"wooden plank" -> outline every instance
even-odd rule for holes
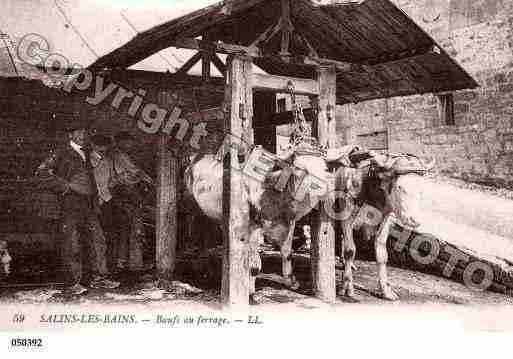
[[[88,68],[93,69],[101,69],[105,67],[117,67],[126,68],[139,62],[159,51],[174,45],[169,41],[178,36],[188,36],[193,38],[202,34],[207,30],[212,28],[226,20],[230,15],[234,15],[245,11],[267,0],[233,0],[230,7],[230,14],[224,12],[227,10],[222,2],[206,7],[159,25],[139,34],[129,42],[106,55],[100,58]]]
[[[318,213],[313,216],[312,231],[311,264],[312,262],[312,289],[315,296],[324,301],[331,303],[335,301],[336,294],[335,271],[335,240],[334,221],[328,215],[324,207],[324,205],[320,204]],[[333,67],[324,67],[319,69],[318,76],[318,81],[320,90],[320,94],[317,99],[317,115],[316,123],[314,124],[319,142],[322,146],[334,147],[333,135],[336,134],[335,121],[334,116],[329,120],[326,112],[334,111],[336,103],[336,73]]]
[[[297,27],[304,29],[303,34],[307,34],[307,37],[316,39],[313,43],[321,45],[325,47],[332,47],[332,51],[322,51],[322,53],[333,53],[332,57],[343,58],[349,55],[354,58],[365,58],[370,54],[374,53],[374,49],[369,45],[367,40],[355,33],[351,27],[346,25],[344,21],[338,21],[333,15],[313,6],[311,0],[297,0],[294,2],[293,15]]]
[[[319,95],[319,83],[315,80],[287,77],[255,73],[253,76],[253,89],[256,91],[269,91],[283,93],[288,92],[287,87],[290,80],[293,84],[296,95]]]
[[[371,66],[376,65],[388,65],[398,63],[405,61],[407,62],[412,60],[421,59],[425,56],[432,55],[440,55],[440,50],[436,45],[432,45],[422,48],[410,49],[410,50],[397,53],[388,54],[380,57],[368,59],[365,62],[366,64]]]
[[[243,186],[243,178],[239,166],[238,155],[236,145],[242,145],[242,141],[252,144],[252,117],[253,113],[252,102],[252,61],[248,58],[230,56],[227,62],[227,81],[225,99],[225,103],[228,107],[225,117],[224,127],[225,133],[233,135],[226,137],[230,149],[224,159],[223,192],[223,232],[224,244],[223,248],[222,301],[227,305],[234,307],[243,307],[248,305],[249,299],[249,254],[248,250],[249,234],[249,202]]]
[[[176,195],[178,165],[177,160],[172,154],[171,150],[168,145],[168,136],[163,134],[159,137],[157,160],[157,196],[156,229],[156,270],[159,281],[163,285],[172,280],[176,259],[177,226]]]

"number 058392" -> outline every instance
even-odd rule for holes
[[[12,338],[11,341],[11,346],[14,347],[41,347],[43,346],[42,339],[40,338]]]

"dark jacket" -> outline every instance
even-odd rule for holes
[[[87,170],[86,163],[78,153],[67,143],[49,156],[36,170],[36,176],[39,181],[39,189],[53,192],[60,195],[61,199],[61,206],[64,213],[71,211],[75,213],[91,208],[91,196],[80,194],[90,192],[92,187]],[[74,184],[74,188],[83,188],[78,192],[70,189],[70,184]]]

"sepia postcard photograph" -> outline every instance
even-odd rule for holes
[[[63,357],[95,354],[140,356],[173,348],[172,356],[262,356],[257,349],[273,344],[281,357],[351,355],[378,356],[508,356],[497,346],[468,338],[485,333],[503,336],[501,344],[511,343],[513,320],[513,0],[0,0],[0,356]]]

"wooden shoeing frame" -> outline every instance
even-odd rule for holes
[[[229,55],[226,67],[224,118],[224,127],[230,141],[243,141],[253,145],[253,91],[264,91],[276,93],[287,92],[287,84],[290,80],[301,94],[310,96],[319,107],[314,110],[317,114],[314,126],[320,144],[328,147],[335,145],[330,137],[334,132],[335,120],[326,115],[335,104],[336,78],[336,70],[334,66],[319,66],[317,79],[311,80],[252,73],[252,58],[244,55]],[[241,172],[236,169],[240,166],[238,153],[228,150],[224,160],[223,193],[223,221],[224,244],[222,274],[222,302],[230,306],[247,306],[249,298],[249,260],[248,256],[249,226],[249,205],[247,199],[243,196]],[[177,221],[176,185],[178,173],[177,159],[170,153],[171,149],[166,144],[166,136],[159,138],[158,168],[156,254],[157,274],[161,282],[171,281],[176,261]],[[314,221],[312,251],[312,282],[314,295],[326,302],[335,302],[335,238],[333,221],[328,217],[321,204],[318,218]],[[229,148],[237,148],[238,143],[230,143]]]
[[[177,73],[184,74],[197,62],[202,61],[202,79],[208,82],[210,74],[210,61],[225,76],[224,131],[229,134],[230,149],[238,148],[237,140],[253,144],[253,91],[261,91],[275,93],[287,92],[289,80],[293,83],[296,94],[309,96],[316,105],[313,131],[322,146],[334,146],[335,119],[326,114],[334,112],[336,104],[336,71],[348,71],[356,65],[324,59],[294,56],[289,52],[290,30],[290,21],[286,18],[290,1],[283,0],[284,18],[279,24],[282,32],[282,49],[276,61],[316,68],[316,79],[309,79],[253,73],[253,59],[270,56],[261,54],[256,44],[249,47],[208,41],[206,35],[203,40],[182,38],[175,39],[174,46],[180,48],[194,49],[198,51]],[[249,204],[244,195],[241,172],[236,170],[240,165],[237,152],[231,149],[224,157],[223,194],[223,229],[222,302],[232,307],[247,306],[249,301],[249,256],[248,252],[249,230]],[[156,248],[157,274],[161,282],[171,281],[176,261],[177,224],[176,181],[178,174],[177,160],[172,155],[164,136],[159,139],[158,170]],[[311,258],[313,292],[316,297],[330,303],[335,301],[336,288],[335,279],[335,235],[333,222],[320,204],[320,210],[314,221]],[[217,58],[217,53],[229,54],[225,65]]]

